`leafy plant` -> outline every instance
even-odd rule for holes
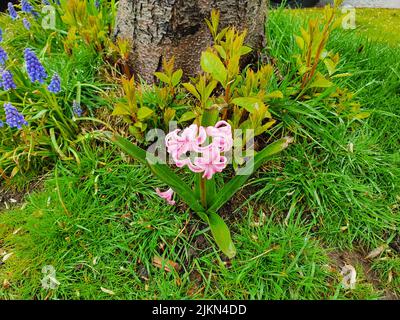
[[[236,254],[236,250],[231,238],[230,232],[228,227],[217,212],[244,184],[248,179],[252,173],[252,169],[248,169],[240,175],[234,177],[216,194],[209,192],[215,189],[215,181],[213,176],[209,181],[202,177],[197,176],[197,182],[191,187],[181,178],[166,164],[162,164],[161,159],[147,152],[126,139],[116,134],[108,133],[109,139],[116,145],[135,159],[147,165],[155,176],[172,188],[190,208],[198,214],[203,221],[209,224],[212,233],[217,244],[220,248],[229,258],[233,258]],[[292,140],[291,138],[283,138],[271,144],[258,153],[254,159],[254,171],[267,161],[274,155],[284,150]],[[208,198],[212,198],[211,202]]]
[[[2,15],[0,21],[3,32],[2,36],[1,47],[8,57],[4,62],[3,67],[11,78],[6,85],[0,92],[0,122],[6,120],[6,112],[2,105],[11,103],[26,120],[28,124],[17,128],[10,126],[7,120],[0,129],[0,167],[1,177],[8,181],[17,175],[34,174],[45,169],[59,159],[80,163],[79,151],[83,143],[86,143],[88,136],[78,121],[87,120],[92,120],[92,106],[96,106],[101,99],[97,93],[102,92],[94,78],[100,58],[99,53],[90,46],[79,46],[84,40],[80,38],[74,38],[74,45],[65,51],[65,42],[73,28],[59,20],[55,30],[42,28],[40,19],[33,15],[38,15],[41,10],[41,5],[34,5],[30,12],[18,11],[19,16],[30,20],[30,28],[23,28],[20,18],[9,22],[9,17]],[[66,2],[62,1],[60,6],[56,5],[57,11],[62,14]],[[89,11],[93,12],[97,9],[91,7]],[[5,20],[8,27],[2,26]],[[86,111],[82,115],[82,108]],[[79,115],[74,112],[79,110]]]
[[[229,154],[234,143],[232,133],[234,129],[249,130],[257,135],[265,133],[275,122],[268,110],[268,100],[283,98],[282,91],[268,91],[273,72],[272,65],[262,66],[255,71],[249,68],[242,70],[240,58],[252,51],[245,43],[246,31],[238,32],[233,28],[228,28],[218,31],[219,21],[219,13],[213,10],[210,21],[206,21],[214,38],[214,45],[202,53],[200,65],[204,73],[182,85],[195,99],[195,106],[183,113],[179,118],[181,122],[195,122],[182,131],[178,129],[169,133],[165,139],[169,154],[178,167],[187,166],[194,174],[194,185],[189,185],[168,166],[160,157],[148,152],[118,134],[108,133],[108,138],[115,144],[135,159],[149,166],[154,175],[172,188],[166,192],[156,191],[170,204],[174,204],[173,193],[176,192],[209,226],[216,242],[222,251],[231,258],[237,253],[231,238],[229,228],[217,212],[244,184],[253,172],[274,155],[282,151],[292,142],[291,138],[285,137],[267,146],[256,154],[254,159],[249,159],[251,165],[240,168],[241,171],[221,188],[218,193],[214,175],[227,167]],[[161,88],[156,86],[157,95],[161,97],[159,106],[161,110],[173,105],[174,98],[179,92],[179,86],[183,70],[174,70],[174,59],[163,61],[163,72],[154,73],[160,81]],[[134,91],[142,86],[136,86],[132,78],[131,81],[123,80],[126,95],[128,103],[116,107],[113,113],[129,117],[128,121],[135,124],[139,122],[137,104],[144,108],[141,94]],[[154,114],[151,111],[144,113],[150,117]],[[197,156],[192,157],[186,153],[195,153]],[[243,164],[243,159],[239,158],[239,164]],[[234,167],[238,170],[238,164],[234,162]],[[137,139],[136,131],[131,131]],[[176,111],[171,107],[173,116]],[[164,114],[164,118],[172,119]],[[238,151],[242,151],[241,143]]]
[[[201,67],[204,73],[190,83],[183,83],[184,88],[198,100],[197,106],[183,115],[185,120],[196,118],[197,123],[201,123],[203,115],[207,117],[212,113],[216,118],[221,112],[221,118],[228,121],[234,129],[254,130],[255,136],[265,133],[275,122],[269,110],[268,102],[272,99],[280,99],[284,97],[281,91],[268,92],[270,83],[273,76],[273,67],[269,65],[261,66],[255,71],[249,67],[242,70],[242,58],[253,50],[245,44],[247,31],[239,32],[233,27],[224,28],[219,32],[219,23],[220,13],[214,9],[211,14],[211,20],[206,20],[214,41],[214,45],[201,54]],[[223,92],[219,95],[213,95],[220,87]]]
[[[337,73],[340,59],[339,54],[328,51],[326,47],[332,32],[339,27],[341,23],[341,18],[337,16],[338,7],[342,1],[335,1],[335,6],[325,5],[323,17],[313,18],[308,21],[306,28],[300,27],[301,34],[294,37],[297,45],[300,50],[300,54],[295,55],[299,75],[301,79],[298,88],[295,88],[294,93],[300,97],[306,95],[309,91],[316,92],[321,89],[325,89],[334,86],[333,79],[335,78],[348,76],[351,74],[345,73]],[[318,68],[323,64],[328,74],[324,74]]]

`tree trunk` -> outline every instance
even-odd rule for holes
[[[120,0],[116,28],[116,37],[128,39],[132,46],[130,61],[133,71],[149,82],[154,82],[153,73],[160,70],[163,57],[169,58],[175,55],[176,68],[182,68],[186,77],[193,76],[199,72],[200,53],[211,44],[211,37],[205,22],[205,19],[210,17],[211,9],[216,8],[220,10],[221,14],[220,28],[231,25],[241,30],[248,29],[248,35],[246,41],[256,52],[263,48],[265,40],[265,20],[267,12],[267,0],[223,0],[219,1],[213,0]]]

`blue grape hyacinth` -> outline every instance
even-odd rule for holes
[[[4,41],[3,40],[3,32],[1,28],[0,29],[0,42]]]
[[[8,9],[10,17],[14,20],[16,20],[18,17],[18,15],[12,3],[10,2],[8,2]]]
[[[32,14],[36,19],[39,15],[34,9],[33,7],[28,0],[21,0],[21,10],[24,12]]]
[[[23,24],[25,28],[25,29],[30,30],[31,25],[28,19],[24,18],[23,20]]]
[[[4,65],[8,58],[8,56],[5,50],[1,47],[0,48],[0,65]]]
[[[75,101],[77,100],[74,100],[73,103],[73,112],[77,117],[81,117],[83,113],[83,111],[80,105],[81,104]]]
[[[21,10],[27,13],[31,13],[33,12],[33,8],[31,4],[30,4],[28,0],[21,0]]]
[[[48,91],[49,91],[56,94],[57,92],[58,94],[61,90],[61,81],[59,75],[56,73],[55,72],[48,87]]]
[[[24,52],[26,67],[29,77],[33,84],[36,80],[37,81],[43,85],[44,81],[47,77],[48,76],[43,66],[35,54],[31,49],[27,48]]]
[[[45,5],[50,5],[50,2],[47,0],[42,0],[42,4]]]
[[[6,118],[6,123],[12,128],[16,128],[21,129],[23,125],[28,125],[28,123],[25,119],[23,115],[19,113],[17,109],[10,103],[4,103],[4,107]]]
[[[12,89],[16,89],[16,85],[13,79],[12,73],[10,71],[6,70],[7,71],[3,71],[1,77],[1,84],[4,90],[7,91]]]
[[[0,128],[4,127],[4,123],[1,119],[0,122]]]
[[[95,5],[96,9],[99,9],[100,7],[100,0],[95,0]]]

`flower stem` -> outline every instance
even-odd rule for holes
[[[201,177],[200,180],[200,197],[202,206],[206,209],[207,207],[207,203],[206,186],[206,179]]]

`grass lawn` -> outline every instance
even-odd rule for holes
[[[400,43],[400,9],[387,9],[365,8],[355,8],[355,22],[356,32],[361,35],[366,36],[370,39],[377,41],[388,43],[393,46],[398,46]],[[287,10],[286,12],[295,15],[293,16],[303,17],[318,16],[322,14],[322,8],[306,8],[302,9]],[[348,13],[351,11],[344,11],[344,13]]]
[[[322,299],[400,299],[400,129],[400,62],[399,31],[400,13],[396,10],[379,10],[359,9],[356,14],[360,30],[336,30],[328,43],[328,49],[341,53],[340,71],[352,73],[351,77],[340,78],[338,83],[353,92],[357,101],[371,115],[363,120],[341,118],[318,96],[306,101],[298,101],[285,96],[280,104],[271,103],[270,111],[282,120],[271,132],[272,137],[281,130],[295,137],[295,143],[263,167],[222,210],[222,216],[230,226],[238,254],[232,261],[221,255],[206,225],[181,202],[175,207],[167,206],[154,192],[155,187],[166,188],[144,166],[128,160],[106,142],[80,150],[80,163],[61,161],[39,181],[29,182],[37,187],[14,206],[0,213],[0,299]],[[270,12],[267,30],[268,42],[267,50],[280,74],[290,74],[294,68],[293,52],[297,49],[293,34],[303,22],[301,17],[316,10],[289,11],[279,10]],[[345,264],[353,266],[357,272],[356,289],[344,289],[340,270]],[[47,265],[53,265],[59,285],[55,290],[43,290],[41,280],[48,274],[41,269]],[[277,88],[284,92],[291,87],[290,81],[283,80]],[[377,247],[373,258],[365,258]],[[26,187],[26,180],[17,184]]]

